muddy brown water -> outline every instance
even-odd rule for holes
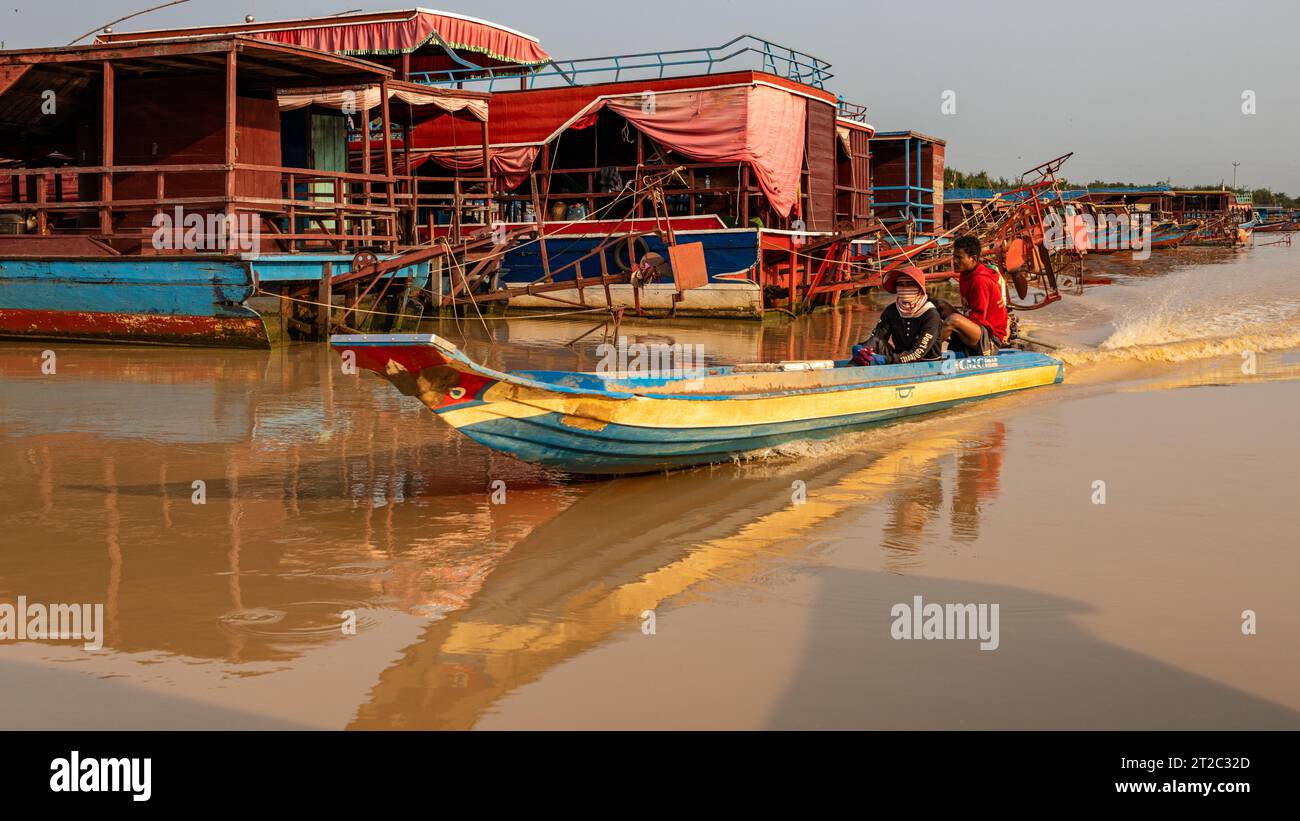
[[[597,482],[573,480],[484,450],[372,375],[346,376],[323,347],[302,344],[261,353],[24,343],[0,348],[0,602],[102,603],[104,648],[86,651],[78,641],[0,641],[0,675],[3,728],[1013,727],[1300,727],[1300,632],[1296,409],[1300,407],[1299,248],[1159,252],[1145,264],[1114,257],[1088,264],[1100,284],[1023,319],[1031,335],[1066,349],[1067,383],[718,467]],[[837,357],[868,333],[877,311],[867,302],[789,322],[627,321],[631,341],[699,344],[711,363]],[[569,318],[444,322],[434,329],[498,368],[593,369],[600,334],[565,347],[594,323]],[[893,607],[923,601],[999,605],[998,648],[982,651],[974,640],[895,640]],[[56,373],[42,374],[42,351],[56,352]]]

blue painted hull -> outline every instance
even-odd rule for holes
[[[525,461],[577,474],[614,475],[641,473],[731,461],[752,453],[800,441],[823,440],[908,417],[936,412],[977,400],[973,398],[931,404],[920,408],[900,408],[824,420],[791,422],[740,430],[731,427],[694,429],[669,436],[657,430],[612,424],[596,436],[563,425],[561,413],[525,419],[503,419],[462,427],[461,432],[482,445]],[[977,399],[989,398],[1002,394],[987,394]]]
[[[265,255],[249,262],[233,259],[186,257],[28,257],[0,260],[0,338],[17,338],[267,348],[270,339],[261,317],[244,303],[257,291],[247,267],[259,283],[319,282],[329,262],[335,276],[351,270],[352,255]],[[399,280],[414,273],[417,286],[427,284],[427,266],[414,266],[391,274]]]
[[[704,367],[665,373],[621,372],[496,371],[473,361],[451,343],[429,334],[335,336],[331,344],[358,366],[382,375],[403,393],[414,396],[451,425],[479,443],[522,460],[578,474],[608,475],[644,472],[728,461],[795,441],[824,438],[900,418],[929,413],[975,400],[1057,383],[1063,380],[1063,363],[1041,354],[1006,349],[995,356],[958,358],[904,365],[858,367],[849,362],[791,363]]]
[[[259,316],[243,304],[254,290],[244,265],[238,260],[175,258],[103,257],[99,258],[25,258],[0,260],[0,337],[256,347],[267,347],[267,334]]]
[[[702,242],[710,282],[736,281],[736,274],[751,272],[759,261],[759,232],[755,229],[718,230],[704,231],[679,231],[675,234],[678,243]],[[540,242],[530,242],[511,249],[503,257],[500,275],[502,284],[517,286],[540,281],[545,275]],[[604,234],[575,235],[558,234],[546,238],[547,259],[553,272],[591,253],[605,238]],[[626,243],[617,243],[604,251],[607,272],[612,275],[626,272],[628,265]],[[602,272],[599,258],[594,256],[581,262],[583,278],[599,277]],[[648,250],[668,258],[667,248],[657,236],[644,237]],[[553,282],[576,281],[576,269],[569,268],[554,275]]]

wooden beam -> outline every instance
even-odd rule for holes
[[[492,179],[489,128],[487,120],[481,123],[481,131],[483,151],[482,155],[483,159],[483,175],[487,181],[485,187],[485,194],[490,199],[492,195]]]
[[[114,68],[111,61],[105,60],[102,64],[103,85],[102,96],[101,129],[102,137],[101,164],[105,167],[111,167],[114,162]],[[113,194],[113,180],[111,172],[100,175],[100,200],[107,203],[112,201]],[[111,206],[100,209],[100,230],[104,235],[113,233]]]
[[[386,80],[380,82],[381,96],[381,117],[383,132],[384,160],[385,176],[393,177],[393,170],[391,136],[391,121],[387,82]]]
[[[371,109],[367,108],[361,113],[362,153],[362,173],[369,176],[372,172],[371,145],[369,122],[371,115]],[[372,186],[368,180],[364,185],[364,202],[368,207],[371,202]]]
[[[388,81],[386,77],[380,82],[385,174],[389,178],[393,178],[393,166],[390,107],[388,93]],[[391,180],[385,184],[387,191],[387,202],[390,209],[395,206],[395,183]],[[397,233],[396,228],[395,217],[388,218],[395,221],[390,224],[387,233],[393,234]],[[396,242],[391,250],[396,251]]]
[[[418,245],[418,186],[411,167],[411,134],[413,127],[413,106],[408,103],[406,107],[407,116],[403,125],[404,176],[410,197],[409,203],[410,221],[410,241]],[[402,297],[404,302],[409,291],[409,287]]]
[[[233,43],[226,55],[225,111],[225,163],[231,168],[225,172],[225,193],[227,200],[234,201],[236,173],[233,168],[237,160],[237,54]],[[226,212],[229,217],[235,216],[233,202],[227,202]]]
[[[6,53],[0,63],[7,65],[42,65],[54,63],[87,63],[155,56],[171,56],[223,52],[229,48],[229,41],[213,40],[176,44],[145,44],[121,46],[102,46],[96,45],[32,49]],[[384,69],[377,66],[373,69],[377,73]]]
[[[634,129],[636,133],[636,147],[637,151],[636,158],[637,165],[636,178],[634,189],[638,190],[641,183],[642,168],[645,163],[645,150],[643,133],[638,129]],[[644,216],[644,198],[638,198],[633,216],[639,218]]]

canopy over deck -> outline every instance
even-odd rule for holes
[[[494,23],[452,13],[416,8],[412,9],[277,21],[129,32],[114,32],[99,35],[97,43],[122,43],[218,34],[235,34],[338,54],[365,57],[389,64],[400,57],[405,70],[421,72],[513,66],[528,67],[547,63],[551,60],[536,38]]]
[[[416,107],[431,106],[449,113],[464,111],[483,123],[488,120],[488,93],[456,91],[429,87],[394,80],[387,83],[387,95],[390,100],[396,100]],[[277,96],[280,110],[287,111],[314,105],[335,109],[350,105],[360,112],[378,108],[382,102],[382,90],[380,85],[363,85],[349,88],[332,87],[280,89]]]
[[[797,200],[806,138],[807,107],[811,100],[829,110],[837,103],[833,95],[776,76],[748,71],[722,75],[627,82],[496,93],[491,98],[492,120],[490,126],[494,172],[505,176],[507,187],[517,186],[531,168],[541,147],[556,140],[565,131],[591,127],[603,109],[614,113],[664,147],[698,162],[747,162],[776,212],[787,217]],[[480,161],[481,154],[456,144],[449,124],[434,120],[417,126],[412,140],[417,159],[426,157],[458,169]]]

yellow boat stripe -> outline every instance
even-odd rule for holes
[[[935,405],[1051,384],[1057,379],[1057,364],[1036,367],[983,373],[897,385],[875,386],[846,390],[753,397],[739,396],[722,401],[640,397],[616,398],[562,394],[500,382],[485,391],[482,405],[450,410],[441,414],[443,419],[456,428],[502,418],[524,419],[554,412],[600,423],[652,428],[677,429],[763,425],[903,409],[924,405]]]

